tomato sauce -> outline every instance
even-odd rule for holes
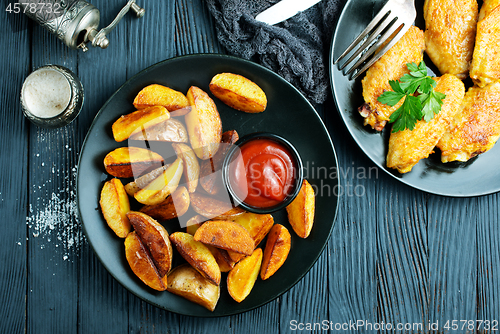
[[[234,192],[246,204],[254,207],[265,208],[279,204],[288,197],[291,193],[296,175],[296,165],[293,157],[288,149],[283,145],[276,141],[268,139],[255,139],[243,144],[240,148],[240,154],[232,164],[230,168],[230,175],[229,179]]]

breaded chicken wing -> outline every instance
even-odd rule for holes
[[[500,80],[500,6],[496,6],[494,9],[486,8],[483,12],[484,18],[477,23],[477,32],[474,51],[470,71],[470,76],[476,85],[482,87],[493,82]]]
[[[395,45],[391,48],[376,62],[368,69],[365,76],[362,81],[364,103],[358,110],[365,119],[363,124],[368,125],[381,132],[391,115],[404,102],[401,101],[393,107],[383,104],[377,101],[378,97],[387,90],[392,90],[389,84],[389,80],[397,80],[405,74],[409,73],[406,64],[412,62],[418,64],[422,61],[425,47],[423,31],[413,25]]]
[[[476,0],[426,0],[424,3],[425,34],[426,52],[442,74],[446,73],[453,74],[461,79],[465,79],[468,75],[470,62],[472,58],[475,40],[478,9],[478,5]]]
[[[428,157],[432,152],[439,140],[448,129],[463,100],[465,92],[465,88],[463,82],[455,76],[450,74],[446,74],[438,78],[434,78],[437,83],[435,90],[446,95],[439,113],[435,115],[433,119],[428,122],[422,120],[417,122],[414,129],[395,132],[390,135],[388,155],[387,156],[387,167],[396,169],[401,173],[409,172],[420,160]]]
[[[473,157],[485,152],[491,149],[500,136],[500,82],[496,82],[481,88],[479,87],[472,87],[466,93],[463,102],[450,127],[440,140],[437,146],[441,151],[441,158],[442,162],[458,161],[466,161]]]

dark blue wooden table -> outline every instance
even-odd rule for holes
[[[2,1],[0,28],[0,94],[2,102],[0,122],[0,173],[0,333],[254,333],[327,332],[326,326],[343,333],[384,332],[388,323],[405,328],[407,333],[427,332],[472,333],[478,332],[470,321],[490,320],[490,329],[500,318],[500,243],[499,194],[474,198],[451,198],[432,195],[410,188],[375,168],[370,175],[356,173],[361,168],[374,168],[373,164],[356,145],[342,124],[331,98],[318,108],[335,144],[340,166],[347,172],[341,178],[342,193],[336,224],[327,246],[318,261],[297,285],[277,299],[257,309],[234,316],[218,318],[199,318],[183,316],[153,307],[127,291],[103,267],[88,244],[77,216],[75,185],[78,156],[84,139],[95,115],[107,99],[131,76],[156,62],[176,56],[197,53],[226,53],[216,40],[213,21],[202,0],[149,0],[142,4],[149,11],[140,21],[128,15],[110,35],[110,46],[107,50],[92,49],[86,53],[72,51],[25,16],[6,17]],[[85,104],[80,116],[68,126],[54,130],[40,129],[23,118],[19,102],[19,92],[24,78],[35,68],[49,63],[67,66],[79,76],[85,89]],[[125,0],[91,0],[101,10],[103,24],[110,22]],[[429,324],[439,326],[439,331],[428,331]]]

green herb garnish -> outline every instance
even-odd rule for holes
[[[447,95],[433,90],[437,84],[427,73],[427,68],[423,60],[419,65],[410,62],[406,65],[410,73],[402,76],[398,81],[390,79],[389,83],[393,91],[386,91],[378,97],[378,102],[392,106],[396,105],[400,100],[404,98],[403,104],[395,111],[391,114],[389,122],[394,123],[392,133],[402,131],[406,129],[413,130],[417,121],[424,119],[427,123],[440,111],[444,99]],[[418,92],[417,96],[413,95]]]

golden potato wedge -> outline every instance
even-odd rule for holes
[[[313,226],[315,210],[315,197],[313,188],[306,179],[304,179],[299,193],[297,196],[286,208],[288,219],[293,229],[298,236],[302,238],[307,238],[309,235]]]
[[[189,105],[186,96],[182,93],[165,86],[157,84],[152,84],[144,88],[138,93],[133,102],[134,107],[138,109],[146,108],[152,106],[161,106],[165,107],[169,111],[173,111],[187,107]]]
[[[167,288],[167,275],[161,277],[156,268],[148,252],[142,242],[137,235],[135,231],[131,231],[125,239],[125,247],[126,259],[135,275],[147,285],[152,288],[159,291],[165,291]]]
[[[196,190],[198,183],[200,171],[200,166],[196,155],[192,149],[188,145],[180,143],[172,144],[172,145],[178,157],[182,159],[184,164],[184,168],[183,173],[187,184],[187,188],[190,193],[192,193]]]
[[[207,279],[215,285],[220,285],[221,272],[217,263],[213,255],[207,247],[203,243],[194,240],[194,237],[190,234],[183,232],[176,232],[169,236],[171,241],[176,247],[176,248],[181,255],[191,266],[197,270]]]
[[[151,258],[160,276],[161,277],[165,276],[170,270],[172,266],[172,259],[173,253],[169,235],[165,228],[155,220],[142,212],[129,211],[127,216],[137,235],[151,255]]]
[[[246,229],[240,225],[233,222],[219,220],[213,221],[214,220],[203,223],[195,232],[194,239],[196,240],[215,247],[220,248],[247,255],[251,255],[255,247],[254,241]]]
[[[168,276],[168,291],[185,298],[206,308],[212,312],[215,308],[220,295],[220,287],[211,283],[210,281],[205,278],[196,270],[186,263],[173,269],[171,273]]]
[[[118,237],[125,238],[131,230],[131,226],[126,214],[130,211],[130,203],[127,194],[121,181],[117,178],[113,178],[105,183],[101,191],[100,198],[100,205],[103,216],[108,225],[115,233]]]
[[[141,176],[133,181],[130,182],[124,186],[125,190],[130,196],[134,196],[135,193],[140,190],[144,188],[155,179],[161,175],[170,165],[171,164],[167,164],[165,165],[155,169],[148,173]]]
[[[175,119],[168,119],[164,121],[154,125],[148,127],[139,132],[132,134],[129,138],[130,140],[147,141],[177,142],[188,142],[188,136],[187,131],[183,124],[179,120]]]
[[[146,149],[135,147],[120,147],[107,154],[104,159],[104,165],[106,172],[113,176],[120,178],[125,178],[138,177],[147,170],[158,168],[164,165],[164,159],[158,154],[152,151]]]
[[[231,258],[226,250],[217,248],[210,245],[205,245],[210,251],[214,257],[216,261],[219,266],[221,272],[227,272],[234,267],[235,263]],[[200,215],[198,215],[191,218],[187,223],[186,232],[194,236],[196,231],[203,223],[206,218]],[[234,253],[235,254],[245,256],[245,255]]]
[[[280,224],[274,225],[269,233],[263,255],[263,259],[260,274],[261,280],[266,280],[276,272],[284,263],[289,253],[291,246],[291,236],[287,228]]]
[[[261,248],[256,248],[252,254],[239,262],[235,266],[229,273],[227,279],[227,286],[230,296],[239,303],[247,297],[251,291],[259,274],[263,256]]]
[[[204,190],[213,195],[224,189],[222,178],[222,165],[225,157],[228,151],[239,138],[238,133],[234,129],[223,133],[222,135],[221,144],[217,152],[214,157],[207,160],[202,161],[199,174],[200,178],[200,183]]]
[[[254,240],[256,247],[261,242],[272,228],[274,223],[274,217],[270,214],[259,214],[248,212],[244,212],[243,214],[226,218],[225,220],[232,221],[244,227],[249,233]]]
[[[191,145],[199,159],[205,160],[214,156],[218,149],[220,144],[222,133],[222,126],[219,113],[213,100],[201,89],[193,85],[188,91],[187,98],[191,107],[191,111],[185,115],[185,121]]]
[[[190,112],[191,111],[191,107],[189,106],[183,108],[171,111],[170,112],[171,117],[176,117],[183,116]]]
[[[178,159],[168,167],[160,176],[155,179],[144,188],[138,191],[134,195],[134,197],[139,203],[147,205],[153,205],[158,204],[165,200],[165,198],[176,190],[182,175],[183,163],[181,159]]]
[[[121,142],[127,139],[133,134],[140,133],[159,123],[161,123],[169,119],[170,115],[167,109],[162,106],[153,106],[140,110],[138,110],[126,115],[122,115],[119,119],[114,122],[112,126],[112,131],[115,141]]]
[[[246,211],[238,207],[233,207],[229,200],[227,202],[219,200],[215,198],[204,195],[197,193],[191,193],[191,205],[195,212],[205,217],[209,218],[213,218],[217,217],[221,219],[226,219],[226,218],[242,214]]]
[[[235,109],[249,113],[254,113],[263,112],[267,106],[267,98],[263,90],[256,84],[252,81],[240,75],[231,73],[220,73],[213,77],[208,88],[216,97],[229,106]]]
[[[176,218],[184,215],[187,211],[190,205],[190,199],[189,194],[185,186],[179,187],[161,203],[154,205],[146,205],[139,210],[157,220],[161,221]]]

